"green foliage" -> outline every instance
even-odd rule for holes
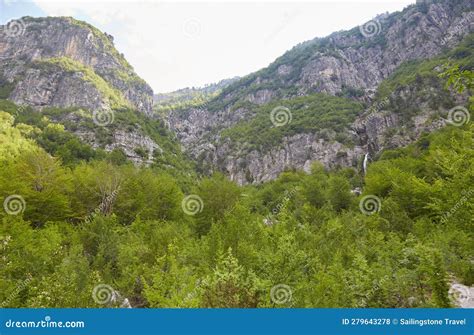
[[[251,120],[242,121],[234,126],[223,131],[222,136],[227,137],[234,143],[245,142],[249,147],[245,149],[249,151],[256,148],[260,148],[265,151],[279,144],[283,137],[303,133],[309,133],[320,132],[324,130],[328,130],[336,132],[343,132],[355,118],[363,109],[361,104],[345,98],[337,97],[321,94],[312,95],[285,100],[276,101],[257,108],[255,110],[255,115]],[[282,105],[289,110],[283,112],[288,115],[291,113],[291,122],[280,126],[273,126],[271,117],[272,111],[281,107]]]
[[[14,83],[10,83],[6,81],[3,77],[0,76],[0,99],[8,99],[15,86]],[[0,108],[1,110],[1,106]]]
[[[201,287],[202,293],[202,303],[201,307],[209,307],[248,308],[257,307],[259,299],[259,280],[252,271],[247,271],[243,266],[239,265],[238,259],[234,258],[230,247],[227,254],[220,256],[217,264],[211,275],[205,278]]]
[[[203,179],[197,188],[196,193],[202,200],[204,205],[201,212],[196,217],[196,230],[199,235],[207,234],[213,222],[220,222],[224,217],[227,211],[232,210],[238,199],[240,192],[239,188],[233,183],[227,180],[226,176],[220,175],[215,175],[210,178]]]
[[[474,280],[474,270],[471,263],[474,208],[472,202],[474,174],[473,128],[471,124],[461,127],[451,126],[423,138],[413,145],[386,153],[370,165],[364,184],[364,193],[379,196],[382,210],[372,215],[364,215],[359,208],[359,197],[349,191],[361,182],[350,169],[328,172],[319,163],[313,166],[310,174],[294,171],[285,172],[277,180],[258,186],[238,187],[219,174],[195,183],[191,192],[202,198],[202,211],[190,216],[182,210],[183,193],[176,178],[152,170],[100,161],[83,162],[67,168],[32,142],[30,151],[20,150],[10,159],[3,161],[0,171],[0,201],[13,194],[22,195],[27,206],[17,215],[0,212],[0,273],[1,297],[9,307],[100,307],[90,295],[96,284],[109,284],[136,307],[447,307],[454,305],[448,294],[450,276],[470,286]],[[272,288],[282,284],[290,288],[292,297],[277,304],[271,294]],[[11,116],[3,129],[13,129]],[[18,131],[16,142],[24,136]]]
[[[0,298],[4,307],[101,307],[91,296],[97,284],[108,284],[135,307],[448,307],[454,306],[448,293],[451,279],[471,286],[474,282],[474,268],[472,263],[474,220],[474,125],[450,126],[419,138],[417,142],[404,148],[386,151],[370,165],[364,179],[351,169],[326,171],[321,164],[314,164],[309,174],[298,171],[286,171],[273,181],[262,185],[239,187],[220,174],[190,183],[186,176],[167,174],[165,169],[137,167],[124,163],[124,154],[118,149],[102,160],[93,159],[94,153],[66,134],[62,126],[27,108],[21,111],[8,102],[0,101],[0,106],[7,112],[0,112],[0,200],[2,204],[13,194],[25,200],[17,212],[0,211]],[[342,99],[317,95],[288,101],[294,111],[293,121],[303,127],[302,119],[315,117],[326,127],[344,128],[358,107]],[[157,136],[167,136],[166,129],[158,123],[148,122],[128,110],[122,110],[124,116],[150,132],[157,130]],[[356,187],[363,187],[363,196],[372,195],[380,200],[378,210],[371,213],[362,212],[359,205],[363,197],[350,191]],[[199,210],[191,216],[183,208],[184,194],[193,194],[203,200]],[[295,115],[307,108],[317,110],[319,104],[327,111],[336,106],[348,106],[344,114]],[[278,300],[272,292],[278,287],[287,289],[285,300]],[[268,106],[262,106],[252,123],[266,113]],[[58,118],[62,110],[48,110],[47,115]],[[117,123],[126,124],[118,113]],[[336,115],[346,121],[332,120]]]
[[[91,68],[68,57],[57,57],[55,58],[43,59],[37,62],[37,66],[43,69],[53,66],[59,66],[62,70],[73,73],[79,72],[83,74],[82,79],[93,84],[100,93],[109,100],[110,104],[113,108],[128,107],[129,104],[120,91],[111,86]]]
[[[28,106],[18,106],[7,100],[0,99],[0,109],[14,116],[15,129],[11,131],[25,134],[26,138],[33,140],[49,153],[61,159],[63,164],[69,166],[74,166],[84,161],[89,162],[100,160],[106,160],[117,165],[129,164],[130,162],[122,149],[116,148],[107,154],[103,149],[94,148],[82,141],[71,132],[81,131],[92,132],[103,145],[110,144],[114,139],[114,133],[118,131],[137,131],[152,138],[159,146],[153,153],[153,168],[166,171],[178,178],[181,184],[188,184],[194,175],[193,165],[189,159],[184,155],[178,142],[167,128],[163,121],[149,118],[128,108],[119,109],[114,111],[114,122],[106,127],[99,127],[93,123],[91,113],[78,108],[44,108],[40,113]],[[141,146],[136,152],[143,158],[148,160],[148,153]],[[5,143],[14,144],[9,141]],[[74,118],[74,122],[69,120]]]
[[[133,70],[132,66],[128,63],[123,54],[120,54],[117,50],[114,45],[112,36],[103,33],[98,29],[86,22],[78,20],[72,17],[66,18],[72,23],[78,26],[86,29],[92,33],[96,42],[100,43],[100,47],[104,48],[106,52],[112,54],[115,58],[122,66],[125,70]]]
[[[461,44],[452,50],[446,52],[441,55],[431,59],[410,61],[404,63],[387,79],[382,82],[378,89],[377,98],[382,100],[393,92],[400,88],[418,81],[420,87],[423,81],[429,81],[432,83],[442,83],[441,88],[444,84],[438,76],[452,78],[448,80],[447,86],[454,85],[457,90],[461,80],[466,84],[469,90],[472,85],[472,71],[474,68],[473,55],[474,34],[470,34],[465,38]],[[450,63],[452,67],[446,71],[442,72],[442,68],[446,66],[446,63]],[[466,76],[471,72],[471,80]],[[466,79],[461,79],[461,74]]]

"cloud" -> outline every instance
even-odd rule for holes
[[[238,75],[244,75],[262,68],[296,44],[318,36],[322,37],[334,31],[351,28],[368,20],[380,12],[399,10],[412,1],[403,0],[393,3],[380,1],[369,3],[347,0],[343,3],[331,2],[294,3],[244,2],[234,3],[209,2],[203,3],[195,1],[188,2],[124,1],[109,0],[55,1],[35,0],[36,5],[49,15],[71,16],[85,20],[115,37],[116,48],[123,52],[138,74],[150,83],[154,90],[159,92],[168,91],[188,86],[200,86],[207,83]]]

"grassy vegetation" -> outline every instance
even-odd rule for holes
[[[248,150],[257,149],[267,150],[279,144],[283,137],[304,133],[313,133],[328,130],[340,133],[346,131],[347,127],[363,109],[362,104],[345,98],[330,96],[323,94],[312,95],[285,100],[279,100],[254,109],[255,116],[247,121],[243,121],[228,129],[225,129],[221,134],[223,138],[228,137],[232,142],[249,143]],[[281,107],[288,108],[291,118],[291,122],[282,126],[276,126],[272,123],[271,118],[272,110]]]
[[[0,77],[0,99],[8,99],[16,84],[7,82],[6,79],[1,76]]]
[[[0,271],[0,299],[7,302],[6,307],[100,307],[91,296],[95,286],[106,283],[137,307],[370,307],[389,308],[424,307],[453,307],[448,293],[450,277],[466,285],[474,284],[472,220],[474,209],[471,201],[474,165],[473,126],[450,127],[425,137],[408,148],[389,152],[377,162],[373,162],[362,182],[364,194],[378,198],[376,207],[365,214],[359,207],[364,198],[351,194],[351,189],[362,181],[353,169],[327,171],[316,163],[309,174],[298,171],[283,173],[277,180],[258,186],[239,187],[220,175],[194,181],[188,190],[181,189],[182,181],[158,169],[141,168],[104,161],[84,161],[67,167],[26,138],[9,114],[0,113],[0,154],[0,198],[2,202],[12,194],[20,195],[26,205],[17,216],[0,210],[0,242],[3,246]],[[293,298],[276,305],[270,291],[277,284],[288,285]],[[202,201],[194,215],[188,215],[182,204],[186,194],[192,194]],[[31,278],[18,294],[18,284],[27,277]],[[52,136],[59,149],[64,146]]]
[[[35,131],[30,133],[28,137],[35,140],[38,144],[49,153],[61,158],[65,165],[70,166],[77,164],[81,161],[103,160],[119,162],[122,164],[126,162],[126,157],[120,149],[107,153],[100,149],[94,149],[89,145],[84,143],[71,132],[86,130],[92,132],[95,138],[103,147],[113,142],[115,132],[119,130],[130,132],[137,132],[149,137],[160,146],[161,150],[155,151],[153,159],[153,166],[158,169],[167,171],[171,174],[189,182],[194,178],[193,164],[182,152],[179,144],[161,120],[149,118],[142,113],[138,113],[128,108],[117,109],[113,111],[114,115],[114,121],[106,127],[100,127],[93,123],[91,112],[78,108],[58,108],[54,107],[44,108],[40,113],[29,107],[20,107],[8,100],[0,100],[0,109],[14,116],[16,125],[21,124],[32,126]],[[148,155],[143,148],[135,148],[140,156],[147,159]],[[68,119],[74,114],[74,122]]]
[[[133,70],[133,68],[128,62],[125,58],[124,55],[119,53],[115,47],[112,41],[103,33],[98,29],[84,21],[81,21],[71,17],[66,18],[72,23],[80,27],[90,30],[96,39],[100,41],[107,53],[109,53],[113,55],[115,59],[119,61],[119,62],[125,69],[129,70]]]
[[[424,80],[429,80],[433,82],[440,82],[443,86],[445,81],[439,78],[439,74],[443,71],[443,66],[446,64],[458,65],[462,70],[468,70],[472,71],[474,68],[474,34],[469,34],[458,47],[432,59],[424,60],[416,60],[403,63],[392,75],[381,83],[378,89],[377,96],[380,100],[388,96],[393,92],[400,88],[416,82],[420,82],[420,87]]]
[[[64,71],[73,73],[78,72],[83,73],[83,79],[93,84],[102,95],[109,100],[110,104],[114,108],[124,107],[129,106],[129,102],[125,99],[120,91],[112,87],[101,77],[95,73],[93,69],[67,57],[58,57],[56,58],[50,58],[37,61],[37,66],[43,67],[54,66],[58,66]]]

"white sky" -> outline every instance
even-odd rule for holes
[[[125,56],[135,69],[137,73],[151,85],[155,92],[166,92],[185,87],[200,86],[227,78],[246,75],[270,64],[273,60],[298,43],[317,37],[323,37],[335,31],[349,29],[365,22],[380,13],[401,10],[416,0],[383,1],[353,1],[269,2],[265,1],[253,2],[246,1],[234,2],[202,2],[192,1],[184,2],[99,0],[63,1],[31,0],[47,15],[54,16],[61,15],[72,16],[86,21],[114,36],[116,46]],[[18,8],[18,3],[22,0],[1,0],[7,17],[9,7],[16,3],[15,17],[25,15],[37,16],[31,9],[31,3],[23,10]]]

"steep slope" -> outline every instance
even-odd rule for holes
[[[52,106],[59,107],[81,106],[93,110],[127,106],[131,106],[147,114],[151,113],[153,92],[146,82],[137,76],[129,64],[122,55],[118,53],[113,44],[113,37],[102,33],[92,26],[72,18],[62,17],[34,18],[26,17],[12,22],[7,26],[2,26],[0,30],[0,64],[3,80],[13,84],[13,89],[8,98],[19,104],[26,104],[36,107]]]
[[[153,119],[153,92],[149,85],[135,73],[132,67],[114,47],[113,37],[84,22],[67,17],[57,17],[39,18],[25,17],[10,22],[0,28],[0,99],[9,100],[1,103],[0,107],[14,115],[17,121],[32,125],[44,133],[50,123],[59,123],[85,143],[95,149],[103,149],[107,152],[116,152],[137,164],[157,164],[165,168],[188,173],[191,165],[182,154],[179,145],[162,121]],[[34,111],[41,111],[38,118]]]
[[[224,79],[218,82],[201,87],[184,88],[173,92],[165,93],[159,93],[154,95],[155,106],[158,111],[180,108],[206,102],[219,94],[222,90],[238,80],[240,77],[235,77],[230,79]]]
[[[359,166],[367,153],[374,157],[384,144],[379,143],[385,129],[403,126],[405,134],[392,141],[392,145],[408,144],[421,133],[442,126],[445,122],[433,120],[433,113],[445,117],[449,108],[466,103],[467,97],[448,92],[437,82],[427,80],[418,99],[424,100],[422,105],[404,95],[402,90],[395,92],[378,92],[378,87],[404,63],[434,58],[455,48],[473,29],[474,12],[471,0],[454,1],[439,1],[409,6],[401,12],[382,15],[360,27],[303,43],[293,48],[269,66],[230,85],[218,96],[205,104],[174,110],[168,115],[171,128],[176,132],[186,150],[199,161],[203,172],[221,170],[240,184],[272,180],[287,168],[302,168],[308,171],[312,161],[319,160],[329,167],[342,166]],[[418,109],[411,117],[400,119],[391,100],[405,100],[404,109]],[[438,63],[432,65],[430,77],[435,77],[446,58],[440,57]],[[430,104],[430,89],[444,98],[436,100],[442,104]],[[460,54],[458,58],[469,58],[473,55]],[[339,108],[350,105],[354,108]],[[335,102],[334,96],[341,100]]]

